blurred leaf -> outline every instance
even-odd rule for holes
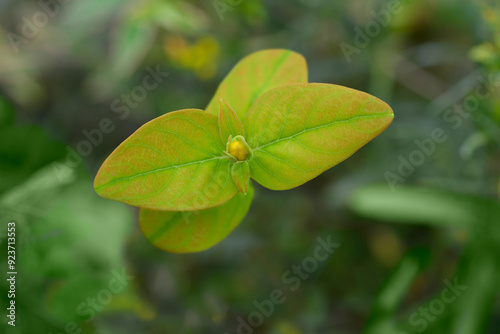
[[[104,65],[100,68],[90,77],[88,82],[93,88],[99,98],[104,96],[113,94],[118,82],[126,78],[130,77],[149,52],[154,42],[156,36],[157,28],[149,22],[144,20],[125,18],[120,23],[113,32],[113,39],[109,56]]]
[[[117,76],[127,76],[131,74],[149,51],[155,39],[156,32],[156,28],[149,23],[142,20],[134,19],[125,19],[117,28],[115,32],[109,63],[112,72]]]
[[[76,320],[87,317],[79,308],[80,304],[87,302],[89,297],[96,297],[97,293],[107,288],[115,270],[120,272],[125,267],[124,256],[124,245],[133,222],[130,209],[121,204],[100,199],[92,190],[87,179],[76,183],[60,193],[52,202],[43,218],[31,225],[29,232],[30,243],[20,255],[24,275],[30,274],[33,279],[42,282],[48,279],[52,284],[52,289],[46,300],[52,313],[61,321]]]
[[[464,334],[483,333],[487,332],[490,327],[495,328],[491,324],[491,315],[495,310],[500,290],[500,258],[497,253],[500,246],[500,201],[478,198],[474,203],[476,207],[476,222],[470,234],[468,243],[465,249],[456,275],[460,284],[466,286],[462,294],[452,306],[455,317],[449,327],[450,332],[459,332]]]
[[[13,123],[15,118],[14,111],[12,107],[7,101],[7,100],[0,96],[0,128],[2,128],[12,124]]]
[[[284,190],[296,187],[314,178],[326,170],[346,159],[388,127],[391,123],[394,116],[390,107],[384,102],[368,94],[341,86],[326,84],[292,84],[272,89],[263,95],[253,104],[243,120],[247,142],[253,150],[253,159],[249,161],[251,177],[262,185],[273,190]]]
[[[52,200],[41,220],[33,224],[30,228],[30,234],[36,244],[36,249],[30,257],[25,259],[26,264],[25,268],[30,268],[35,275],[46,276],[69,277],[74,275],[73,271],[96,272],[108,271],[112,268],[124,266],[123,257],[124,242],[132,223],[132,217],[130,209],[123,205],[115,202],[102,200],[93,192],[87,180],[77,182],[66,189],[58,192],[57,196]]]
[[[64,178],[60,178],[54,171],[52,166],[50,165],[37,171],[21,184],[7,191],[4,195],[0,197],[0,207],[5,214],[8,215],[8,219],[19,219],[26,216],[42,217],[49,205],[65,186],[75,181],[75,172],[72,168],[65,174]]]
[[[460,149],[460,156],[465,160],[471,159],[476,151],[480,148],[485,146],[489,143],[489,139],[484,132],[475,132],[465,139]]]
[[[180,1],[172,0],[168,1],[160,0],[150,2],[146,9],[154,22],[155,22],[160,26],[172,32],[184,34],[190,34],[199,33],[207,29],[208,21],[205,13],[189,3],[184,1]]]
[[[50,165],[37,172],[21,185],[14,188],[0,198],[0,205],[14,211],[15,215],[8,214],[8,220],[13,218],[16,222],[16,244],[18,268],[18,284],[24,286],[16,295],[16,306],[18,310],[31,309],[30,316],[49,317],[44,313],[50,309],[52,322],[56,320],[65,323],[69,320],[77,321],[85,317],[77,307],[108,286],[113,269],[119,270],[125,266],[123,253],[125,241],[132,223],[131,211],[124,205],[100,199],[93,191],[88,178],[75,183],[73,168],[62,180],[54,171]],[[21,328],[30,328],[29,321],[25,324],[19,324]],[[24,329],[20,332],[30,332]]]
[[[358,189],[351,198],[350,207],[357,213],[374,218],[392,221],[428,224],[437,226],[458,227],[467,228],[469,232],[468,243],[453,282],[466,287],[465,291],[437,317],[433,317],[433,321],[415,318],[416,312],[412,313],[413,321],[402,322],[399,328],[413,333],[428,330],[434,332],[446,332],[481,333],[486,331],[488,324],[488,315],[494,302],[494,296],[500,287],[500,283],[493,278],[499,275],[500,260],[494,255],[500,243],[500,233],[498,229],[498,219],[500,215],[500,203],[489,199],[450,193],[442,191],[423,188],[400,187],[392,193],[386,185],[372,185]],[[395,316],[393,307],[385,319],[381,314],[371,313],[372,324],[367,333],[399,333],[392,321]],[[395,279],[386,283],[388,295],[397,296],[397,285],[405,281],[400,276],[399,281]],[[439,294],[414,309],[427,309],[430,304],[442,296]]]
[[[417,277],[425,268],[428,264],[430,259],[430,253],[425,250],[413,250],[404,257],[386,280],[383,286],[379,292],[374,302],[368,322],[363,333],[370,334],[397,334],[396,327],[394,321],[398,307],[401,302],[414,281]]]
[[[267,21],[270,14],[267,11],[261,0],[255,0],[253,1],[245,1],[241,3],[241,13],[248,22],[253,25],[261,25]]]
[[[64,145],[53,140],[49,137],[43,129],[36,126],[18,125],[14,125],[2,129],[0,132],[0,194],[11,188],[24,182],[33,172],[55,160],[62,159],[66,153]]]
[[[467,255],[472,256],[465,264],[467,269],[459,275],[459,284],[467,287],[458,300],[453,304],[455,317],[449,332],[465,334],[485,333],[487,332],[492,310],[494,310],[500,288],[500,283],[498,279],[500,275],[500,264],[497,256],[491,251],[497,251],[500,243],[496,242],[493,247],[488,247],[482,251],[475,249]],[[481,243],[489,243],[483,238],[475,241]]]
[[[73,1],[70,3],[64,4],[64,12],[61,20],[63,25],[73,26],[78,26],[85,25],[86,29],[91,29],[99,26],[99,24],[104,24],[111,16],[115,15],[118,11],[132,1],[129,0],[88,0],[84,1]]]
[[[357,214],[375,219],[398,223],[421,224],[448,227],[470,228],[476,221],[476,213],[474,200],[469,197],[461,195],[429,188],[415,187],[406,187],[400,186],[393,192],[387,184],[376,184],[362,187],[354,191],[348,203],[349,207]]]
[[[160,211],[141,209],[139,218],[141,230],[145,236],[152,244],[161,249],[169,252],[180,253],[186,253],[203,251],[213,246],[225,238],[241,221],[245,216],[251,204],[254,193],[253,187],[251,185],[248,193],[244,195],[240,193],[224,204],[213,208],[194,212],[190,211]]]

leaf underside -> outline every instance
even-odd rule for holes
[[[379,134],[392,122],[393,113],[390,107],[384,102],[366,93],[340,86],[328,84],[293,84],[276,88],[263,95],[254,103],[243,121],[247,141],[253,150],[254,157],[249,163],[251,177],[263,186],[275,190],[282,190],[294,188],[310,180],[349,157],[360,148]]]
[[[223,153],[225,146],[220,137],[217,116],[195,109],[187,109],[165,114],[145,124],[119,146],[104,162],[95,179],[94,186],[97,193],[103,197],[123,202],[133,206],[159,210],[198,210],[220,205],[231,199],[238,191],[232,180],[230,159]]]
[[[255,193],[251,184],[247,195],[239,194],[221,206],[199,211],[159,211],[155,210],[141,209],[140,213],[139,222],[141,230],[144,235],[152,244],[161,249],[169,252],[178,253],[186,253],[203,251],[213,246],[225,238],[241,221],[248,211]]]
[[[296,83],[305,83],[308,79],[307,65],[305,59],[299,54],[289,50],[277,49],[272,49],[255,52],[249,55],[241,60],[226,77],[219,86],[208,106],[205,110],[217,116],[219,112],[219,101],[222,97],[233,109],[241,120],[242,120],[252,104],[259,96],[269,90],[282,85]]]

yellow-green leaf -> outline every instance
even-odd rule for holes
[[[283,190],[297,187],[346,159],[389,126],[393,119],[393,113],[390,107],[384,102],[366,93],[340,86],[328,84],[293,84],[274,89],[262,96],[254,103],[243,121],[247,142],[253,150],[253,158],[249,161],[251,177],[262,185],[274,190]]]
[[[235,195],[238,191],[231,177],[231,159],[224,153],[225,145],[220,138],[217,116],[195,109],[187,109],[165,114],[145,124],[119,146],[104,162],[96,177],[94,184],[96,192],[103,197],[123,202],[130,205],[159,210],[195,210],[208,208],[225,203]]]
[[[176,253],[186,253],[203,251],[213,246],[225,238],[242,220],[248,211],[254,194],[253,187],[250,186],[247,196],[240,193],[226,203],[220,206],[200,211],[159,211],[155,210],[141,209],[139,220],[141,231],[150,242],[157,247],[163,250]]]
[[[247,161],[241,161],[239,162],[234,164],[232,168],[232,177],[235,184],[241,193],[246,194],[248,190],[249,184],[250,175],[249,172],[249,166]]]
[[[211,113],[217,115],[219,111],[219,100],[222,98],[230,105],[242,121],[252,103],[261,95],[269,90],[282,85],[296,83],[304,83],[308,81],[307,65],[304,58],[299,54],[289,50],[277,49],[271,49],[252,53],[240,61],[232,70],[221,83],[206,110]]]
[[[242,124],[240,120],[236,114],[230,106],[222,99],[220,99],[220,107],[218,116],[220,135],[223,142],[227,143],[229,136],[234,137],[240,135],[244,137],[244,129]]]

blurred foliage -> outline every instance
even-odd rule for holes
[[[67,333],[74,321],[83,333],[237,333],[238,317],[245,319],[256,310],[254,302],[268,299],[273,289],[282,289],[287,299],[253,332],[280,334],[311,333],[417,333],[420,328],[409,321],[413,313],[438,301],[446,283],[456,280],[468,288],[427,325],[424,333],[500,333],[499,194],[500,158],[500,95],[497,87],[455,130],[443,118],[447,110],[475,93],[479,77],[500,78],[500,14],[498,1],[486,0],[401,1],[401,8],[348,63],[339,45],[343,42],[354,45],[358,29],[365,29],[390,2],[382,0],[357,1],[224,1],[229,7],[220,17],[212,1],[180,0],[97,0],[52,2],[53,15],[35,25],[35,14],[44,11],[38,0],[0,2],[0,149],[0,247],[5,249],[7,221],[17,221],[17,327],[0,324],[2,333]],[[347,161],[292,192],[273,193],[258,187],[250,215],[224,242],[207,252],[189,255],[170,255],[151,246],[137,228],[137,211],[100,198],[92,192],[92,179],[100,163],[123,140],[145,122],[168,111],[191,107],[205,108],[217,85],[237,60],[252,51],[278,47],[292,49],[304,55],[310,66],[310,81],[336,83],[369,92],[389,102],[396,114],[395,122],[386,132]],[[282,280],[282,274],[311,255],[319,237],[329,236],[342,245],[292,292]],[[384,181],[385,171],[397,172],[401,160],[419,149],[414,140],[428,138],[436,127],[443,129],[448,137],[392,191]],[[96,129],[103,118],[109,118],[116,127],[82,160],[63,174],[55,172],[53,162],[66,163],[69,152],[88,139],[82,131]],[[134,279],[90,320],[77,312],[78,305],[106,290],[115,270],[123,269]],[[124,114],[113,109],[114,100],[125,101],[153,67],[160,67],[171,75]],[[8,282],[3,278],[0,308],[6,312]],[[1,256],[0,267],[6,272],[6,256]]]
[[[481,64],[493,75],[500,76],[500,7],[498,3],[484,0],[479,1],[480,7],[485,23],[488,36],[487,41],[484,41],[470,50],[470,55],[473,60]],[[500,124],[500,98],[497,94],[491,103],[493,104],[493,108],[496,118],[498,124]]]

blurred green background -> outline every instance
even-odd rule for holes
[[[500,169],[500,8],[497,0],[354,1],[299,0],[281,1],[227,0],[206,1],[150,0],[1,0],[0,5],[0,224],[1,260],[1,333],[270,333],[274,334],[333,333],[403,334],[408,333],[500,333],[500,206],[498,200]],[[149,244],[138,229],[136,209],[98,197],[92,190],[92,178],[108,154],[142,124],[166,112],[186,108],[205,108],[220,81],[237,61],[251,52],[268,48],[288,48],[303,54],[308,61],[311,82],[334,83],[366,91],[388,102],[395,111],[395,121],[385,132],[346,161],[299,188],[277,193],[258,186],[249,215],[225,241],[205,252],[188,255],[167,254]],[[328,238],[341,245],[293,290],[282,276],[313,254],[318,238]],[[16,221],[16,327],[7,325],[8,303],[7,222]],[[153,91],[137,96],[144,77],[155,68],[169,73]],[[110,119],[115,129],[89,146],[82,144],[104,118]],[[274,289],[282,290],[287,300],[265,313],[255,305],[267,300]],[[84,156],[73,153],[84,146]],[[433,139],[438,130],[440,141]]]

